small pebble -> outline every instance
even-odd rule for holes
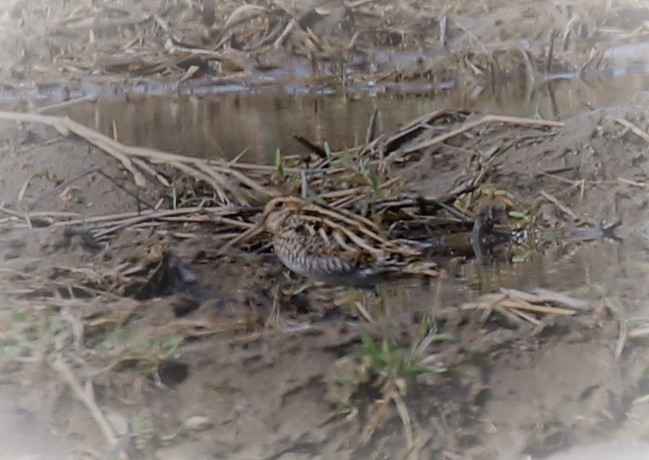
[[[188,418],[183,422],[183,427],[188,430],[197,431],[204,431],[209,429],[213,427],[213,424],[209,418],[204,416],[199,415],[195,415]]]

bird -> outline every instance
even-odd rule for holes
[[[335,208],[298,197],[274,197],[265,206],[260,222],[225,245],[229,247],[262,231],[269,233],[272,237],[272,245],[276,255],[289,270],[310,279],[328,284],[365,288],[372,288],[382,280],[401,275],[422,275],[434,277],[439,274],[435,263],[424,260],[425,246],[418,242],[387,237],[373,221],[347,210]]]

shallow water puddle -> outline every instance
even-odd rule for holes
[[[646,243],[638,240],[623,242],[592,242],[549,250],[543,254],[537,253],[520,262],[510,262],[504,261],[482,264],[475,260],[460,264],[443,279],[426,282],[407,280],[391,283],[386,290],[388,303],[392,310],[402,308],[407,305],[419,306],[418,313],[434,314],[434,309],[450,305],[458,305],[475,300],[479,295],[510,289],[518,289],[529,293],[540,288],[575,296],[619,302],[625,307],[625,311],[620,313],[632,317],[649,317],[649,289],[644,281],[649,265],[648,249]]]
[[[603,78],[584,81],[570,77],[553,79],[544,84],[530,86],[525,81],[505,83],[493,91],[488,88],[434,90],[421,83],[398,83],[380,88],[367,87],[346,97],[337,94],[335,89],[322,88],[309,91],[306,87],[288,86],[246,90],[243,86],[236,92],[215,94],[220,87],[205,87],[203,92],[178,90],[174,95],[130,95],[122,97],[101,97],[95,102],[87,102],[46,113],[65,115],[105,134],[117,137],[123,143],[157,148],[167,151],[201,157],[217,157],[232,159],[246,150],[245,162],[270,162],[277,147],[286,153],[297,153],[305,150],[292,137],[298,135],[319,144],[328,142],[333,151],[356,145],[365,139],[369,119],[374,111],[378,111],[379,133],[390,134],[401,124],[425,113],[440,109],[463,109],[523,116],[538,116],[550,119],[563,119],[593,108],[627,103],[637,92],[649,89],[649,76],[645,74],[627,74],[612,78]]]

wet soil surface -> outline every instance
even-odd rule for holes
[[[519,2],[514,8],[509,1],[497,0],[470,3],[451,0],[440,4],[414,0],[401,2],[318,0],[292,2],[224,0],[217,2],[179,2],[164,0],[123,1],[113,4],[61,1],[45,2],[16,0],[0,6],[0,23],[6,31],[0,55],[4,64],[1,85],[4,91],[24,94],[61,88],[73,98],[86,93],[102,92],[106,83],[118,93],[123,85],[137,92],[149,84],[203,90],[219,86],[225,91],[248,86],[263,86],[271,82],[303,81],[326,90],[340,86],[397,91],[414,81],[425,82],[429,88],[449,87],[484,88],[497,81],[533,81],[594,73],[601,70],[646,69],[646,22],[649,12],[646,5],[632,0],[577,2]]]
[[[237,253],[218,258],[208,225],[188,227],[185,232],[167,232],[163,227],[125,228],[98,242],[88,227],[46,226],[49,213],[73,212],[88,217],[136,210],[140,199],[154,203],[160,198],[158,190],[138,191],[114,161],[83,142],[35,125],[1,124],[1,164],[0,193],[5,211],[0,234],[1,275],[3,290],[0,420],[10,458],[106,458],[127,451],[130,458],[193,459],[401,458],[480,459],[556,458],[586,458],[580,447],[611,438],[629,456],[646,452],[647,410],[641,399],[649,390],[644,334],[636,326],[649,315],[649,287],[646,282],[649,214],[647,140],[619,120],[626,120],[645,132],[649,126],[646,93],[627,105],[589,111],[569,119],[557,135],[523,140],[501,157],[492,179],[506,188],[522,208],[537,206],[544,228],[558,228],[574,217],[593,222],[622,220],[617,242],[554,243],[516,263],[460,263],[439,280],[389,284],[383,288],[384,303],[370,324],[338,300],[339,291],[315,286],[295,295],[303,282],[287,273],[272,255]],[[400,405],[391,400],[381,403],[375,376],[367,378],[367,335],[386,341],[396,350],[409,350],[426,326],[445,336],[425,349],[439,371],[424,373],[408,384]],[[497,308],[487,313],[472,302],[502,288],[518,288],[528,293],[539,287],[571,293],[589,300],[590,309],[571,316],[535,315],[535,322],[515,321]],[[421,194],[447,189],[470,162],[470,153],[457,149],[453,156],[435,151],[409,159],[402,172]],[[510,136],[522,139],[529,133],[512,128]]]
[[[275,151],[304,154],[294,134],[337,150],[361,144],[375,110],[381,135],[390,136],[400,124],[433,110],[461,109],[563,120],[566,127],[554,131],[511,125],[497,132],[482,128],[462,134],[470,149],[456,139],[402,156],[399,169],[410,190],[436,197],[470,174],[478,161],[508,144],[491,171],[491,184],[540,228],[559,230],[558,237],[532,236],[505,261],[450,260],[439,279],[387,283],[377,294],[365,293],[361,304],[345,301],[349,290],[312,286],[286,271],[272,254],[237,251],[218,256],[218,222],[209,219],[181,224],[155,221],[106,229],[96,217],[122,215],[176,200],[175,189],[137,186],[115,159],[66,131],[29,123],[0,123],[0,458],[17,459],[515,459],[649,458],[648,368],[649,268],[649,110],[646,52],[647,6],[632,0],[593,2],[458,2],[211,2],[125,1],[117,2],[42,2],[17,0],[0,6],[3,35],[0,101],[4,108],[67,116],[125,143],[206,158],[244,158],[248,162],[271,163]],[[567,237],[576,225],[619,221],[615,240],[577,241]],[[560,303],[534,301],[561,291]]]

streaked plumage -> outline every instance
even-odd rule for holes
[[[262,229],[272,234],[273,250],[287,268],[303,276],[333,284],[356,286],[371,286],[385,277],[401,273],[418,274],[433,276],[437,274],[434,264],[422,262],[422,249],[415,246],[414,242],[386,239],[372,221],[345,210],[335,209],[295,197],[279,197],[271,200],[265,207],[261,222],[254,230]]]

